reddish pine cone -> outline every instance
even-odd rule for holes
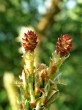
[[[32,31],[31,30],[26,33],[24,33],[24,38],[22,38],[22,43],[25,50],[26,51],[34,51],[34,49],[35,49],[38,42],[37,43],[37,38],[36,34]]]
[[[56,51],[58,55],[59,53],[61,57],[65,56],[70,52],[72,45],[72,39],[69,35],[65,34],[65,35],[59,37],[61,38],[58,38],[58,40],[56,44]]]

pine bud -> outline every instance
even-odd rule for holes
[[[38,42],[37,41],[37,36],[34,32],[30,30],[31,31],[29,31],[26,33],[24,33],[24,38],[22,38],[22,43],[25,50],[26,51],[31,51],[31,52],[35,50],[33,49],[35,49]]]
[[[58,54],[62,57],[66,56],[70,51],[72,46],[72,39],[69,35],[65,34],[65,35],[59,37],[61,38],[58,38],[58,40],[56,44],[56,50],[57,54]]]

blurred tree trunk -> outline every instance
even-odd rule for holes
[[[46,14],[44,15],[40,21],[37,26],[39,32],[44,33],[45,30],[48,25],[50,25],[55,21],[54,18],[55,15],[60,12],[60,9],[58,5],[60,1],[63,1],[61,0],[51,0],[51,5],[48,10]]]

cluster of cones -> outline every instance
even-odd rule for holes
[[[46,66],[46,64],[40,64],[37,66],[34,65],[35,62],[34,57],[34,51],[38,43],[37,36],[33,31],[28,31],[28,32],[24,34],[24,38],[22,38],[22,44],[25,51],[23,54],[23,58],[25,63],[24,66],[24,70],[23,68],[22,75],[20,77],[20,82],[17,82],[17,86],[19,87],[20,91],[20,96],[17,102],[19,106],[20,110],[43,110],[47,107],[52,103],[54,102],[58,94],[58,92],[57,85],[60,84],[59,79],[61,75],[62,74],[58,74],[59,69],[61,65],[64,61],[67,58],[72,46],[72,40],[70,36],[66,34],[62,36],[59,37],[57,42],[56,45],[56,49],[54,53],[53,51],[52,58],[51,56],[49,66]]]

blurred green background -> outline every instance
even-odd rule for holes
[[[53,103],[49,109],[50,110],[82,110],[82,0],[0,0],[0,110],[11,110],[11,108],[6,91],[3,84],[3,79],[5,71],[12,72],[16,78],[20,74],[22,69],[21,56],[22,56],[18,51],[21,45],[16,40],[19,34],[20,28],[23,26],[30,26],[34,28],[38,34],[40,38],[39,54],[41,62],[45,63],[48,65],[51,54],[55,49],[55,44],[57,40],[58,37],[62,34],[68,34],[72,37],[73,41],[73,45],[72,50],[69,57],[62,66],[60,70],[63,73],[62,78],[62,82],[66,84],[66,86],[63,86],[59,87],[60,92],[60,96],[59,97],[54,104]]]

